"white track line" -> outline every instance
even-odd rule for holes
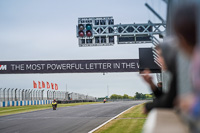
[[[94,129],[88,132],[88,133],[92,133],[100,128],[108,123],[122,114],[135,106],[137,105],[134,105],[133,106],[129,108],[117,115],[105,122]],[[140,104],[136,104],[138,105]]]

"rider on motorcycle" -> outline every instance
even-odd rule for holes
[[[55,111],[57,107],[57,103],[55,99],[54,100],[53,102],[52,100],[52,106]]]
[[[104,100],[104,104],[106,101],[106,97]]]

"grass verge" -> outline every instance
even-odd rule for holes
[[[46,104],[48,105],[37,105],[21,106],[5,107],[0,108],[0,116],[15,114],[20,113],[35,111],[40,110],[48,109],[52,108],[52,105],[50,104]],[[100,103],[98,102],[84,102],[82,103],[78,103],[62,104],[58,104],[58,108],[61,107],[73,106],[84,105],[91,104]]]
[[[142,128],[147,116],[148,115],[142,114],[142,111],[144,104],[140,104],[140,105],[135,106],[118,117],[102,127],[98,130],[93,133],[140,133],[142,132]]]

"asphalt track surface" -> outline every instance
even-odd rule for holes
[[[145,102],[143,101],[130,101],[126,102],[118,102],[104,103],[85,105],[76,106],[64,107],[60,107],[59,109],[59,104],[57,110],[48,109],[44,110],[37,111],[25,113],[3,116],[0,117],[0,133],[86,133],[97,127],[108,120],[122,112],[127,109],[133,106]]]

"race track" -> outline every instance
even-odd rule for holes
[[[86,105],[63,107],[59,108],[59,104],[57,110],[48,109],[44,110],[18,114],[6,116],[1,116],[0,119],[0,133],[86,133],[97,127],[108,120],[125,110],[133,106],[145,102],[143,101],[131,101],[127,102],[114,102],[108,103],[102,104],[104,103]]]

